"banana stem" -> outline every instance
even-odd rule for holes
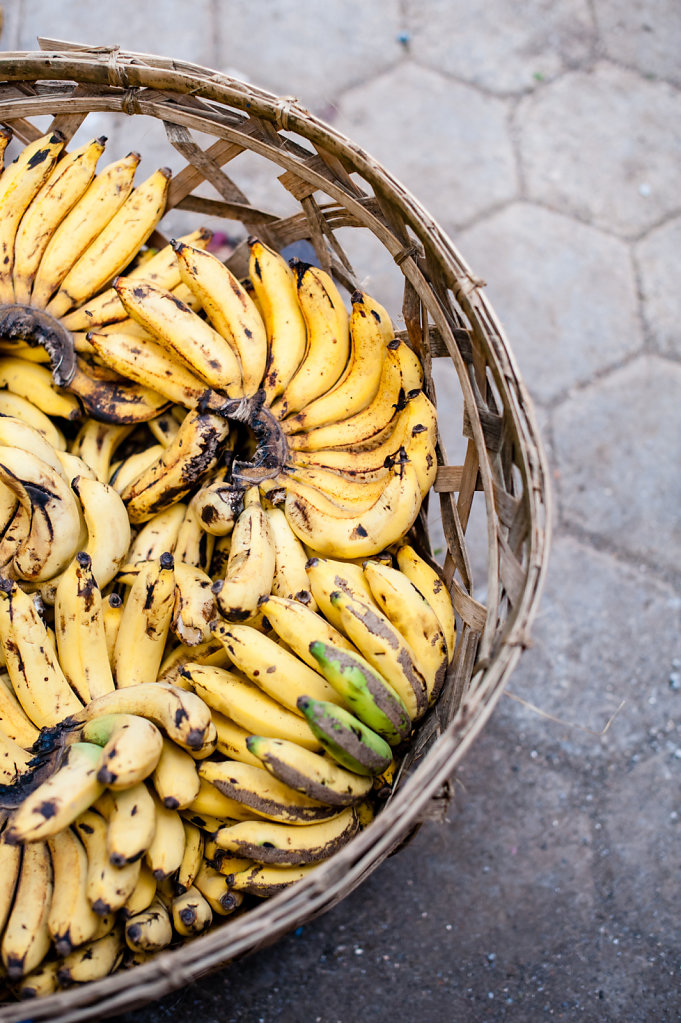
[[[288,458],[289,451],[287,439],[277,420],[265,406],[266,393],[263,388],[254,394],[236,399],[227,399],[216,405],[214,400],[216,396],[215,392],[211,392],[208,406],[210,411],[235,422],[247,425],[252,430],[257,442],[257,449],[251,461],[234,461],[232,465],[231,478],[238,484],[245,487],[256,484],[279,475]]]
[[[76,358],[73,338],[70,332],[55,318],[43,310],[19,304],[0,305],[0,336],[11,341],[21,341],[32,347],[43,347],[50,358],[50,367],[55,384],[60,387],[68,387],[72,380],[76,370]]]

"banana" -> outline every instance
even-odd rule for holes
[[[131,424],[119,424],[103,422],[88,417],[80,428],[71,446],[71,453],[81,458],[90,468],[98,480],[103,483],[107,483],[109,479],[112,460],[117,449],[135,427]]]
[[[298,866],[263,865],[259,864],[231,876],[229,880],[234,894],[246,893],[265,898],[270,897],[289,887],[304,878],[315,868],[316,864],[309,864]]]
[[[212,716],[217,732],[217,738],[216,751],[222,754],[229,759],[251,764],[255,766],[260,766],[260,760],[249,751],[247,741],[250,734],[247,730],[238,725],[229,718],[214,709]]]
[[[303,825],[325,820],[338,814],[338,808],[324,804],[301,793],[275,778],[265,769],[234,761],[206,761],[199,766],[199,773],[202,779],[209,782],[225,795],[246,807],[256,816],[288,824]]]
[[[122,959],[125,947],[121,927],[113,927],[108,933],[75,949],[60,962],[58,969],[58,978],[61,985],[66,988],[73,983],[82,984],[100,979],[115,972]]]
[[[116,592],[112,592],[102,601],[102,615],[106,644],[107,656],[110,666],[113,661],[113,652],[123,611],[123,601],[120,595]]]
[[[195,756],[215,747],[217,734],[211,720],[209,707],[196,694],[164,682],[149,682],[123,688],[94,699],[77,715],[76,722],[83,722],[108,713],[123,713],[136,714],[147,718],[163,730],[168,737]]]
[[[61,451],[56,453],[61,472],[64,478],[70,483],[78,476],[83,476],[90,479],[97,479],[96,474],[84,460],[78,456],[68,451]],[[86,528],[81,517],[81,531],[82,545],[87,541],[87,537]]]
[[[131,281],[126,277],[117,277],[113,285],[128,314],[155,337],[162,346],[210,387],[218,389],[233,397],[241,397],[243,392],[240,362],[227,341],[174,294],[146,281]]]
[[[191,937],[199,935],[208,929],[212,923],[213,915],[212,909],[206,898],[200,893],[198,889],[192,886],[187,891],[176,896],[172,901],[171,910],[173,925],[176,932],[183,937]]]
[[[230,432],[229,422],[223,417],[195,410],[188,413],[172,443],[161,451],[154,463],[122,489],[121,496],[127,508],[129,518],[134,523],[145,521],[157,512],[183,499],[188,492],[198,486],[216,466]]]
[[[243,507],[243,490],[230,483],[220,480],[205,484],[200,488],[190,502],[193,507],[194,512],[204,531],[212,536],[225,536],[232,532],[236,520]]]
[[[31,426],[40,433],[54,449],[64,451],[67,446],[66,440],[62,432],[47,415],[43,412],[31,401],[9,390],[0,390],[0,415],[13,417],[21,420]]]
[[[346,368],[336,384],[297,413],[283,421],[282,428],[287,434],[312,431],[328,424],[336,424],[353,416],[370,405],[382,386],[386,356],[389,344],[393,339],[392,325],[387,311],[367,294],[358,290],[352,294],[349,324],[351,349]],[[398,380],[402,379],[397,365]]]
[[[71,486],[79,501],[88,531],[88,540],[84,551],[91,557],[91,571],[101,591],[113,580],[124,560],[130,544],[131,531],[126,509],[119,495],[113,487],[106,483],[81,477],[72,481]]]
[[[334,690],[318,671],[312,669],[294,654],[280,646],[276,641],[247,625],[231,624],[218,621],[214,623],[213,631],[225,647],[234,665],[263,691],[290,711],[297,713],[297,700],[300,695],[310,695],[316,699],[341,702]]]
[[[354,836],[358,829],[357,817],[353,807],[348,807],[332,819],[303,827],[267,821],[259,822],[246,821],[230,825],[217,831],[213,839],[217,846],[236,856],[246,857],[257,863],[296,866],[319,862],[334,854]]]
[[[340,378],[347,364],[350,344],[349,339],[348,315],[335,283],[329,275],[317,267],[299,262],[294,266],[299,301],[307,332],[307,347],[302,362],[279,399],[272,406],[272,412],[279,418],[297,412],[321,395],[325,394]]]
[[[144,565],[131,587],[125,603],[114,650],[113,665],[115,681],[118,688],[153,682],[157,678],[172,617],[175,589],[173,556],[167,553]]]
[[[9,128],[5,126],[0,128],[0,173],[4,170],[5,166],[4,160],[4,156],[6,149],[13,137],[13,131]]]
[[[176,880],[176,887],[180,893],[188,891],[193,885],[203,859],[205,840],[204,834],[199,828],[183,819],[183,824],[185,835],[185,842],[182,860],[178,869]]]
[[[128,898],[121,911],[121,916],[126,919],[148,908],[157,892],[157,882],[147,865],[142,860],[138,860],[139,868],[139,876],[134,889]]]
[[[179,424],[172,414],[172,411],[168,411],[151,420],[147,424],[156,441],[165,447],[173,440],[179,428]]]
[[[179,812],[184,821],[191,824],[208,835],[212,834],[225,824],[230,815],[222,815],[217,817],[202,810],[198,811],[190,808]],[[212,790],[219,796],[216,789]],[[213,788],[205,783],[207,788]],[[236,806],[235,801],[231,801]],[[228,797],[222,797],[226,800]]]
[[[109,789],[118,790],[128,788],[147,778],[156,769],[163,747],[163,738],[158,728],[149,720],[138,715],[122,714],[108,714],[91,719],[82,725],[81,736],[83,741],[94,743],[102,747],[97,774],[98,780]]]
[[[48,930],[58,956],[67,956],[76,947],[93,938],[100,922],[87,897],[88,858],[84,846],[71,828],[65,827],[47,839],[53,866],[54,890],[48,917]]]
[[[403,701],[379,673],[359,654],[316,639],[310,645],[310,651],[324,676],[340,696],[345,706],[352,710],[359,719],[393,746],[398,745],[408,736],[411,729],[411,721]]]
[[[23,848],[21,867],[12,906],[2,938],[0,952],[9,980],[13,982],[33,972],[43,960],[50,947],[50,938],[48,922],[53,893],[53,878],[52,863],[47,843],[40,841],[32,841]]]
[[[307,332],[297,293],[296,278],[284,258],[252,236],[248,241],[250,248],[249,275],[266,329],[268,348],[268,355],[263,385],[269,404],[282,393],[302,362],[307,348]]]
[[[304,497],[299,484],[297,493],[287,492],[285,504],[285,512],[292,529],[303,542],[322,555],[352,558],[376,554],[405,535],[416,520],[421,504],[421,489],[417,472],[411,461],[403,461],[391,467],[388,480],[379,498],[369,509],[358,514],[340,509],[335,514],[328,506],[328,500],[311,488]]]
[[[176,550],[176,561],[198,568],[205,572],[209,571],[215,544],[215,536],[204,529],[196,499],[198,495],[196,493],[189,502],[178,535]],[[219,475],[223,470],[218,470]]]
[[[271,591],[275,596],[301,602],[314,611],[316,604],[311,592],[305,566],[307,557],[302,545],[291,529],[284,513],[280,508],[270,507],[266,509],[268,526],[274,549],[275,563]]]
[[[448,647],[437,617],[425,598],[401,571],[372,561],[365,563],[364,572],[377,604],[389,620],[404,638],[414,654],[416,662],[426,682],[430,704],[438,696],[444,682],[448,663]]]
[[[340,632],[328,623],[323,617],[298,600],[291,599],[284,597],[271,595],[261,599],[260,606],[265,616],[277,635],[290,647],[293,652],[315,671],[319,670],[317,662],[310,652],[310,643],[314,640],[321,640],[335,645],[345,650],[354,651],[353,647]]]
[[[129,548],[126,560],[127,565],[134,565],[140,562],[150,561],[158,558],[164,553],[174,554],[180,529],[188,507],[180,501],[166,509],[155,514],[143,524]]]
[[[248,488],[244,496],[244,508],[237,519],[232,532],[230,551],[225,578],[215,581],[213,588],[221,614],[230,621],[245,621],[256,614],[259,599],[271,591],[275,568],[275,550],[269,528],[267,515],[261,505],[257,487]]]
[[[154,838],[157,822],[156,807],[150,791],[144,782],[140,782],[127,789],[107,792],[107,807],[104,815],[107,819],[106,850],[110,863],[116,867],[123,868],[127,864],[134,863],[144,856]]]
[[[209,573],[215,581],[224,578],[227,570],[232,539],[230,534],[217,537],[213,551]]]
[[[12,909],[13,903],[21,866],[22,850],[20,846],[7,843],[0,834],[0,934],[4,933],[5,925]]]
[[[288,490],[306,495],[310,492],[310,488],[321,491],[322,495],[343,511],[361,512],[366,510],[378,500],[382,494],[389,476],[389,468],[385,466],[382,470],[363,478],[350,478],[335,470],[318,467],[286,467],[281,477],[284,487]],[[299,484],[304,485],[299,490]]]
[[[62,318],[63,325],[71,331],[88,331],[95,327],[122,321],[128,316],[114,288],[110,288],[101,292],[81,306]],[[127,271],[127,279],[149,281],[166,290],[171,290],[179,285],[181,281],[180,272],[173,245],[169,244],[145,259],[140,259],[132,270]],[[212,237],[212,232],[205,228],[201,227],[180,239],[180,242],[193,246],[199,251],[208,245]]]
[[[66,274],[56,294],[47,305],[47,311],[57,318],[84,302],[98,291],[125,268],[153,231],[164,212],[171,171],[167,167],[156,171],[133,191]]]
[[[212,822],[217,821],[219,828],[229,821],[254,819],[257,815],[239,801],[226,795],[207,780],[200,778],[199,793],[189,806],[183,811],[183,815],[192,814],[192,822],[209,832],[213,830]],[[199,826],[197,814],[206,822]]]
[[[333,559],[314,557],[307,561],[307,570],[313,595],[318,603],[321,612],[337,631],[344,633],[340,614],[331,601],[331,594],[337,590],[372,605],[374,603],[372,593],[364,574],[362,567],[351,562],[343,562]]]
[[[396,558],[400,570],[430,605],[437,618],[446,642],[449,662],[453,658],[456,642],[456,630],[454,610],[446,585],[438,573],[407,544],[403,544],[397,549]]]
[[[34,280],[31,295],[31,304],[41,308],[45,307],[72,267],[94,240],[98,238],[105,227],[124,203],[132,190],[134,174],[140,160],[139,153],[130,153],[125,157],[106,166],[93,180],[85,193],[56,228],[44,252]]]
[[[172,631],[183,644],[193,646],[208,641],[211,635],[209,625],[216,615],[215,598],[211,590],[212,584],[211,578],[199,568],[180,562],[175,563],[175,596],[171,624]]]
[[[87,855],[86,897],[95,914],[100,917],[116,912],[124,906],[131,897],[139,881],[141,866],[140,860],[119,867],[111,864],[107,851],[107,822],[103,816],[93,810],[87,810],[74,821],[72,828],[79,836]]]
[[[45,415],[71,420],[81,418],[81,407],[77,398],[56,385],[49,368],[20,358],[4,357],[0,359],[0,388],[7,388],[10,392],[31,402]]]
[[[59,984],[58,971],[60,964],[57,959],[44,959],[35,970],[23,977],[16,987],[16,993],[20,1001],[44,997],[54,993],[58,988]]]
[[[30,304],[32,284],[47,245],[58,225],[83,195],[94,177],[97,163],[104,150],[106,138],[102,136],[92,140],[62,158],[54,167],[45,183],[32,201],[21,220],[15,239],[13,278],[15,302]]]
[[[181,644],[177,646],[167,654],[160,667],[157,681],[170,683],[183,688],[191,687],[188,681],[180,674],[185,665],[191,662],[226,667],[231,663],[224,647],[216,639],[212,639],[207,642],[191,647]]]
[[[241,904],[243,900],[241,893],[232,891],[230,880],[210,865],[204,860],[195,880],[195,887],[206,900],[210,906],[212,912],[222,916],[228,915],[235,911]]]
[[[306,697],[301,697],[298,704],[312,731],[328,754],[343,767],[358,774],[369,776],[380,774],[388,767],[392,760],[392,751],[386,741],[347,710],[336,705],[322,701],[315,701]]]
[[[389,346],[385,358],[382,363],[382,371],[375,394],[366,405],[349,417],[344,418],[340,416],[329,424],[310,429],[301,434],[297,433],[288,438],[290,450],[311,451],[357,444],[369,441],[378,436],[388,425],[403,402],[402,376],[398,357],[394,349]],[[403,343],[396,341],[394,345],[398,347]],[[289,421],[285,420],[283,426]]]
[[[33,756],[6,734],[4,730],[0,728],[0,783],[9,786],[13,785],[21,775],[26,773]]]
[[[169,877],[178,870],[182,862],[185,845],[185,833],[182,819],[176,811],[163,804],[152,788],[151,792],[155,807],[156,824],[154,836],[145,854],[145,860],[157,882]]]
[[[319,744],[299,715],[288,710],[254,684],[225,669],[207,665],[188,663],[183,669],[183,674],[191,684],[196,692],[209,707],[220,712],[250,733],[290,739],[309,749],[318,750]]]
[[[137,383],[125,380],[117,374],[115,379],[105,378],[94,374],[92,365],[88,365],[82,356],[75,355],[75,370],[68,385],[70,390],[89,414],[97,418],[111,423],[124,424],[134,424],[146,422],[156,417],[168,408],[170,402],[165,396],[154,390]]]
[[[40,432],[22,420],[11,416],[1,415],[0,420],[0,446],[13,447],[27,452],[47,463],[55,472],[65,478],[63,466],[59,458],[67,452],[56,451]]]
[[[112,464],[109,482],[120,496],[128,485],[155,463],[165,447],[160,444],[150,444],[133,452],[123,459]]]
[[[148,952],[159,951],[167,947],[172,939],[172,925],[168,911],[160,898],[156,896],[148,909],[129,918],[125,923],[125,940],[127,945],[131,950]]]
[[[317,754],[295,743],[286,740],[252,735],[247,738],[247,748],[273,776],[293,789],[330,806],[353,806],[365,799],[370,791],[373,783],[371,778],[345,769],[329,756]]]
[[[114,683],[108,655],[101,592],[93,575],[91,557],[84,552],[79,552],[59,578],[56,588],[54,604],[54,623],[59,663],[66,678],[84,704],[94,697],[114,690]]]
[[[30,720],[40,728],[57,724],[65,717],[82,709],[82,703],[69,685],[60,666],[52,641],[31,597],[15,584],[3,579],[0,588],[0,645],[4,653],[7,669],[15,695]]]
[[[377,608],[339,591],[331,595],[331,602],[339,613],[344,630],[361,654],[392,687],[402,700],[412,720],[416,721],[424,714],[428,704],[428,686],[417,665],[414,652],[388,618]]]
[[[58,131],[39,138],[26,146],[11,165],[7,167],[0,178],[0,303],[9,304],[15,302],[12,275],[15,254],[16,237],[22,217],[49,177],[65,142],[65,136]]]
[[[241,365],[244,394],[249,395],[255,393],[260,386],[265,372],[268,351],[266,329],[259,312],[247,292],[221,260],[211,253],[196,248],[181,241],[172,243],[176,254],[182,280],[198,298],[212,326],[230,344]]]
[[[184,750],[169,739],[164,738],[161,754],[153,772],[152,780],[157,794],[164,807],[173,810],[186,809],[199,794],[200,781],[195,760]]]
[[[38,738],[39,730],[30,719],[15,696],[9,677],[6,673],[2,672],[0,676],[0,727],[4,734],[24,749],[29,749]]]

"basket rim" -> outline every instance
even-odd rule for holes
[[[537,610],[546,574],[551,534],[551,488],[547,461],[532,405],[503,329],[476,276],[436,220],[406,187],[359,145],[288,97],[283,97],[199,65],[112,47],[100,47],[44,40],[47,51],[0,51],[0,82],[39,81],[83,81],[117,90],[154,89],[193,95],[248,111],[257,100],[260,116],[271,121],[275,129],[296,132],[319,146],[336,145],[351,156],[358,170],[375,189],[392,188],[391,196],[406,216],[422,244],[436,253],[448,272],[452,289],[463,309],[486,327],[498,364],[494,380],[513,419],[527,476],[525,491],[532,527],[525,584],[513,611],[511,627],[496,648],[483,641],[471,680],[472,690],[487,689],[486,700],[464,699],[459,710],[388,804],[350,844],[356,853],[351,867],[343,870],[343,882],[358,882],[380,864],[419,817],[429,800],[456,768],[491,715],[508,678],[529,640],[529,630]],[[165,994],[284,934],[293,925],[330,908],[338,901],[334,887],[340,883],[339,864],[333,857],[293,887],[249,911],[242,940],[229,948],[229,925],[219,927],[136,968],[121,991],[121,973],[31,1002],[30,1013],[22,1002],[0,1006],[0,1021],[31,1019],[85,1020],[100,1014],[106,999],[106,1016],[140,1004],[139,988],[145,986],[144,1002]],[[273,921],[270,931],[253,944],[263,917]],[[455,364],[462,357],[444,329],[448,351]],[[484,445],[484,438],[474,422],[475,443]],[[469,379],[462,364],[456,367],[461,381]],[[486,500],[491,500],[492,480],[484,487]]]

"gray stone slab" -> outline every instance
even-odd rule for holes
[[[678,208],[678,163],[681,152],[681,95],[667,83],[644,80],[633,72],[602,62],[592,71],[572,72],[522,100],[518,108],[516,122],[528,196],[627,237],[635,237]]]
[[[678,574],[681,569],[681,522],[678,511],[681,501],[681,474],[677,471],[681,460],[681,366],[654,356],[639,358],[573,396],[554,413],[554,441],[557,466],[559,470],[558,489],[563,520],[603,540],[635,559],[639,557]]]
[[[572,219],[525,202],[516,203],[460,234],[456,240],[475,273],[487,281],[489,298],[500,318],[528,389],[535,399],[545,403],[640,348],[642,342],[636,302],[634,277],[627,247],[616,239]]]
[[[643,302],[643,316],[652,341],[662,353],[681,356],[681,270],[678,257],[681,250],[681,218],[677,218],[653,231],[634,247],[634,256],[639,269]]]
[[[498,99],[484,96],[467,86],[452,82],[432,71],[407,63],[375,78],[360,88],[348,90],[341,98],[336,126],[361,145],[407,186],[449,232],[471,222],[475,217],[512,197],[517,189],[515,164],[507,124],[508,103]]]
[[[675,0],[642,0],[637,4],[619,3],[614,0],[596,0],[595,11],[599,32],[605,52],[611,57],[636,68],[647,76],[666,78],[681,85],[681,65],[679,61],[679,54],[681,47],[681,9]]]
[[[410,51],[419,62],[493,91],[503,93],[529,89],[586,59],[594,45],[595,31],[588,3],[583,0],[561,0],[554,2],[535,0],[521,4],[510,4],[504,0],[491,0],[481,5],[454,3],[449,0],[409,0]]]
[[[232,71],[278,94],[295,95],[306,105],[318,113],[328,109],[343,88],[372,77],[401,58],[403,51],[398,39],[402,23],[398,0],[385,0],[380,4],[367,4],[359,0],[346,0],[341,4],[302,3],[285,0],[266,5],[239,0],[216,4],[217,27],[219,42],[219,69]]]
[[[211,0],[195,0],[190,4],[180,4],[170,0],[157,0],[153,3],[141,3],[136,0],[118,0],[116,4],[93,3],[88,0],[59,0],[58,4],[46,0],[24,0],[20,24],[19,47],[31,50],[37,48],[37,36],[95,45],[120,46],[125,49],[167,56],[213,67],[215,53]]]

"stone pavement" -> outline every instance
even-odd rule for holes
[[[211,0],[101,3],[94,0],[6,0],[2,49],[33,48],[37,34],[160,53],[226,70],[301,101],[358,141],[406,183],[441,222],[487,287],[537,407],[553,471],[556,511],[551,567],[530,650],[524,655],[493,718],[465,761],[447,824],[429,824],[337,908],[271,947],[124,1019],[137,1022],[192,1019],[196,1023],[346,1023],[422,1019],[428,1023],[530,1023],[547,1018],[592,1023],[644,1023],[681,1020],[681,644],[678,637],[681,602],[681,188],[681,8],[676,0],[493,0],[471,5],[458,0]],[[392,309],[401,306],[394,273],[376,263],[370,279]],[[270,183],[256,176],[245,191],[270,198]],[[153,147],[152,130],[137,124],[136,146]],[[457,446],[461,417],[450,417],[443,427]],[[484,545],[472,542],[479,574],[484,577]],[[443,372],[441,393],[453,396],[451,376]]]

